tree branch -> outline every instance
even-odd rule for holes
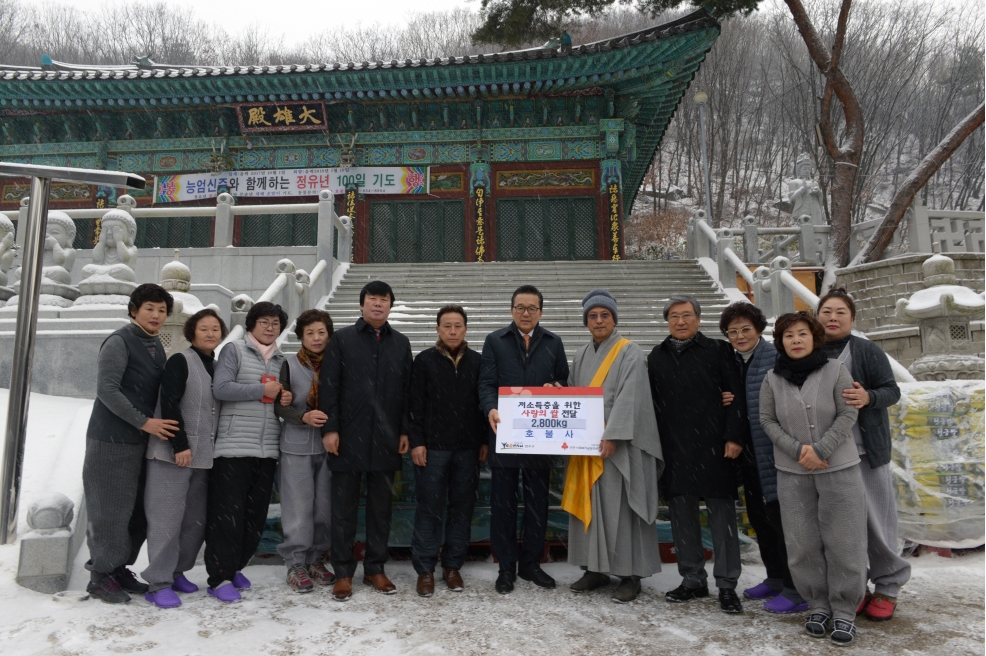
[[[868,242],[866,246],[851,264],[861,264],[878,260],[891,240],[905,213],[917,193],[959,147],[971,133],[983,125],[986,114],[983,102],[978,107],[959,123],[921,162],[903,182],[895,195],[883,220]]]

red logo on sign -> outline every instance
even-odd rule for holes
[[[563,442],[563,443],[561,446],[562,449],[567,449],[569,448],[567,444],[567,442]]]

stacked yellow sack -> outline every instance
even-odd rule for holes
[[[898,505],[901,538],[916,542],[944,546],[967,547],[984,541],[984,459],[986,455],[984,432],[984,383],[980,381],[943,381],[936,382],[901,384],[901,400],[889,410],[893,443],[893,467],[899,496]]]

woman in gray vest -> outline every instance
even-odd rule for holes
[[[887,621],[893,617],[900,589],[910,578],[911,566],[900,554],[898,543],[897,495],[890,466],[891,454],[891,437],[888,408],[898,402],[900,394],[888,357],[874,342],[852,334],[856,313],[856,306],[851,296],[842,288],[832,290],[819,300],[818,317],[825,330],[827,356],[842,361],[853,377],[853,386],[843,391],[844,402],[858,408],[858,419],[852,430],[855,444],[861,460],[860,470],[865,490],[865,505],[867,512],[867,533],[868,577],[875,586],[873,594],[867,592],[857,612],[874,621]]]
[[[866,507],[860,503],[864,487],[858,466],[860,461],[850,434],[858,411],[843,401],[841,392],[853,382],[847,369],[838,361],[826,357],[824,327],[808,312],[784,314],[775,321],[774,342],[779,354],[774,367],[765,377],[760,394],[760,422],[774,445],[777,486],[789,567],[796,589],[810,606],[804,630],[812,637],[824,638],[832,628],[831,642],[846,645],[855,637],[855,613],[864,593],[866,572]]]
[[[293,393],[291,405],[275,405],[275,413],[284,420],[280,440],[279,489],[284,540],[277,548],[287,567],[287,583],[299,593],[312,592],[315,583],[328,586],[334,583],[335,577],[325,566],[323,554],[330,546],[331,490],[331,472],[328,467],[328,453],[324,447],[320,429],[328,418],[318,409],[319,393],[319,375],[325,350],[333,333],[333,325],[328,312],[311,309],[299,315],[295,323],[295,334],[302,341],[299,353],[286,356],[280,372],[280,381],[284,389]]]
[[[219,403],[213,395],[214,351],[228,333],[224,322],[212,308],[206,308],[193,315],[184,325],[183,335],[192,346],[168,358],[161,383],[160,416],[178,422],[178,429],[170,439],[150,439],[146,449],[147,469],[144,502],[148,525],[148,565],[141,575],[150,587],[145,598],[160,608],[180,607],[181,602],[175,592],[190,593],[199,589],[183,575],[192,568],[204,539],[206,520],[206,504],[209,470],[212,466],[215,433],[219,414]]]
[[[246,338],[228,343],[220,352],[214,376],[214,396],[222,402],[208,493],[205,563],[208,575],[208,593],[226,604],[242,599],[238,591],[250,588],[250,582],[241,572],[253,556],[260,542],[266,521],[279,451],[280,423],[274,412],[274,403],[290,404],[291,396],[276,379],[285,358],[275,342],[289,319],[281,307],[269,302],[258,302],[248,311],[245,324]]]

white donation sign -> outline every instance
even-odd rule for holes
[[[500,387],[498,400],[499,424],[496,437],[496,452],[506,454],[581,455],[598,455],[604,428],[604,400],[602,387]]]

